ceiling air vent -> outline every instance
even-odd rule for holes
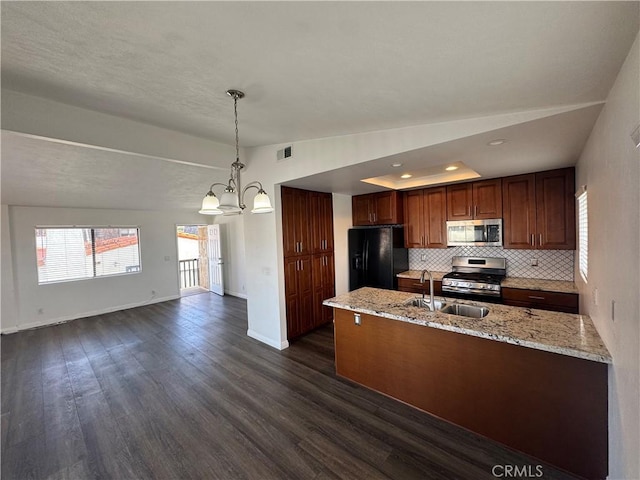
[[[284,148],[277,151],[277,160],[280,161],[291,157],[292,155],[292,146],[288,146]]]

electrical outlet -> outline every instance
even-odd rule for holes
[[[421,261],[426,261],[426,254],[421,254]]]
[[[536,267],[534,266],[538,266],[538,259],[536,258],[531,258],[530,265]]]

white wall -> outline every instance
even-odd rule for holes
[[[2,311],[1,328],[3,333],[102,313],[179,297],[176,224],[193,224],[202,223],[202,217],[196,213],[54,208],[2,206]],[[38,285],[34,226],[72,225],[112,225],[139,226],[142,270],[139,274],[126,275],[43,285]],[[14,280],[12,285],[11,278],[11,268]]]
[[[578,271],[575,276],[581,295],[581,311],[589,314],[613,357],[613,363],[609,377],[609,431],[610,479],[640,479],[640,359],[640,149],[634,148],[629,134],[640,124],[640,41],[638,36],[620,72],[577,165],[577,185],[588,185],[589,262],[588,282],[583,282]],[[615,301],[615,320],[611,315],[611,301]]]
[[[348,229],[352,227],[352,205],[351,196],[337,194],[333,194],[333,215],[334,237],[334,257],[336,266],[335,279],[335,287],[336,295],[340,295],[349,291],[349,270],[345,267],[349,264],[348,249]]]
[[[246,269],[245,258],[245,246],[244,225],[243,218],[236,216],[214,216],[214,223],[220,224],[223,261],[223,269],[224,287],[225,293],[242,298],[247,299],[245,273]]]
[[[9,214],[9,207],[3,204],[0,211],[1,223],[1,269],[1,304],[0,331],[10,330],[15,332],[18,320],[17,299],[14,281],[14,273],[12,255],[12,243]]]

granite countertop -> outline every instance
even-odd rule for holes
[[[465,317],[437,312],[431,312],[424,308],[404,305],[417,294],[413,293],[365,287],[324,301],[324,305],[382,317],[484,338],[603,363],[612,363],[611,357],[595,328],[589,316],[467,301],[458,299],[447,299],[447,303],[463,303],[481,305],[489,308],[489,313],[486,317],[479,319]]]
[[[565,281],[541,279],[524,278],[514,277],[505,277],[501,283],[502,287],[510,288],[536,290],[553,292],[578,294],[578,290],[574,282],[570,281]],[[421,270],[409,270],[396,275],[399,278],[404,278],[419,279],[421,275]],[[431,272],[433,276],[434,280],[442,280],[442,278],[447,272]]]
[[[410,270],[397,274],[397,278],[406,278],[415,279],[419,280],[421,276],[421,270]],[[443,276],[449,272],[437,272],[433,271],[435,272],[431,272],[434,280],[441,281]]]
[[[553,280],[512,277],[505,277],[501,283],[501,286],[507,288],[524,289],[544,291],[553,292],[578,294],[578,289],[573,281],[567,281]]]

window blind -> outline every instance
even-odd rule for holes
[[[78,280],[103,276],[133,273],[140,271],[139,231],[137,227],[111,227],[107,228],[97,227],[78,228],[66,227],[54,227],[50,228],[35,228],[38,277],[39,284]]]
[[[578,226],[579,246],[578,244],[579,252],[579,271],[585,282],[587,281],[588,275],[588,212],[587,193],[586,191],[578,196]]]

